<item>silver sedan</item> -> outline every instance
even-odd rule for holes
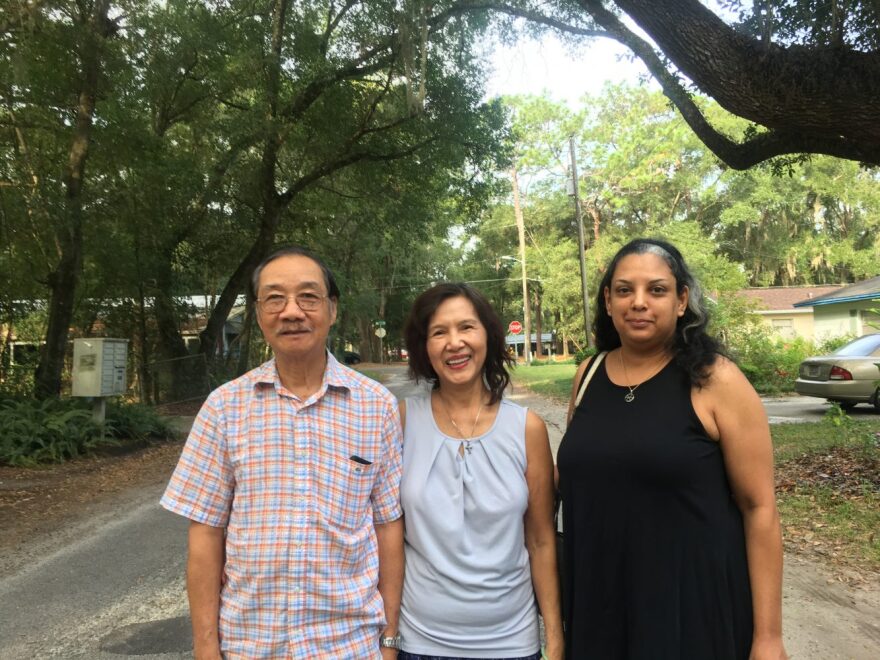
[[[849,409],[860,403],[872,404],[880,413],[880,332],[860,337],[846,344],[827,356],[811,357],[803,361],[799,367],[799,376],[795,384],[795,390],[802,395],[825,398],[830,401],[839,403],[842,408]]]

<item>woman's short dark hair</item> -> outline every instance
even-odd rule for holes
[[[428,327],[432,317],[443,302],[453,297],[464,297],[473,305],[486,332],[487,340],[486,360],[482,368],[485,382],[490,391],[490,404],[500,400],[511,379],[506,368],[514,363],[506,349],[504,331],[501,321],[485,297],[473,287],[463,283],[441,283],[427,290],[418,296],[411,309],[404,330],[405,345],[409,355],[409,373],[416,381],[423,380],[433,383],[434,390],[439,387],[438,377],[429,359],[427,349]]]
[[[612,258],[599,285],[596,301],[596,312],[594,324],[597,350],[608,351],[621,346],[620,337],[606,309],[605,290],[610,288],[618,264],[624,257],[634,254],[653,254],[664,260],[671,270],[676,282],[676,292],[679,296],[687,286],[689,292],[688,303],[683,316],[678,318],[672,348],[676,361],[685,371],[692,385],[703,386],[709,375],[709,367],[713,364],[718,355],[727,355],[720,343],[707,333],[709,317],[700,285],[692,274],[679,250],[669,242],[650,238],[637,238],[624,245]]]
[[[318,265],[322,272],[324,277],[328,297],[339,300],[340,292],[333,273],[323,260],[314,253],[306,248],[294,245],[289,245],[277,249],[271,253],[260,262],[254,270],[251,279],[251,294],[255,301],[258,297],[258,290],[260,277],[263,269],[271,262],[279,258],[289,256],[302,256],[311,259]]]

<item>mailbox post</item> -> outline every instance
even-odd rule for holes
[[[106,397],[125,394],[127,383],[126,373],[128,339],[96,338],[74,338],[74,347],[72,381],[72,397],[93,397],[93,416],[95,421],[103,426],[106,412]]]

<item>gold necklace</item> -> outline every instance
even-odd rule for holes
[[[485,406],[485,403],[481,401],[481,404],[477,412],[470,434],[466,436],[450,414],[448,406],[440,393],[438,391],[438,397],[442,404],[445,414],[455,429],[462,438],[464,450],[469,454],[472,452],[471,442],[482,411]]]
[[[626,380],[625,386],[630,391],[624,396],[624,400],[628,403],[631,403],[635,398],[634,391],[642,384],[654,376],[656,372],[656,366],[645,379],[638,383],[634,386],[630,386],[628,383],[630,382],[622,352],[622,346],[619,350],[619,359],[624,372],[625,382]],[[659,364],[667,357],[664,354]]]

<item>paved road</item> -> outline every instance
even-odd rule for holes
[[[133,505],[123,505],[64,533],[65,541],[44,555],[36,556],[27,569],[0,580],[0,660],[25,660],[51,658],[107,660],[136,657],[146,660],[175,660],[192,658],[184,583],[184,569],[186,521],[159,508],[160,486],[137,492]],[[828,406],[818,399],[797,398],[767,400],[765,404],[772,420],[820,420]],[[512,398],[536,410],[547,422],[554,451],[563,432],[565,408],[514,387]],[[388,387],[400,398],[421,390],[408,381],[401,367],[375,367],[388,375]],[[827,654],[821,657],[872,657],[850,652],[843,655]],[[801,590],[787,595],[795,602],[803,601]],[[873,415],[869,407],[855,414]],[[797,657],[820,657],[810,653]]]
[[[778,423],[810,421],[821,421],[831,405],[823,399],[795,395],[784,397],[767,397],[762,399],[771,423]],[[852,417],[858,419],[878,419],[873,406],[865,405],[858,405],[847,413]]]
[[[26,569],[0,581],[0,659],[60,658],[119,658],[137,655],[143,658],[188,658],[191,646],[183,580],[186,521],[161,510],[157,503],[162,490],[153,488],[140,493],[141,504],[123,511],[94,528],[84,528],[66,536],[69,543],[45,556],[37,558]]]

